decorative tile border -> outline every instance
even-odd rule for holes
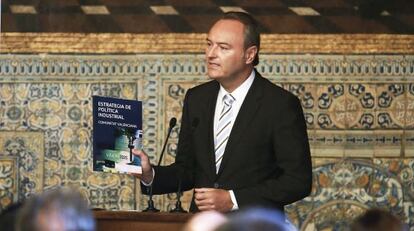
[[[68,33],[2,33],[1,38],[0,53],[93,53],[97,54],[138,53],[167,53],[171,54],[200,53],[204,52],[206,34],[181,34],[177,33],[167,34],[106,34],[102,33],[98,34]],[[309,35],[299,34],[263,34],[261,38],[261,51],[263,54],[280,53],[303,54],[311,53],[316,54],[414,54],[414,35],[364,34]]]
[[[10,77],[24,76],[31,80],[54,80],[109,81],[111,76],[118,76],[117,80],[146,73],[185,74],[206,74],[204,55],[199,54],[191,55],[113,55],[53,55],[49,54],[39,55],[29,55],[5,54],[0,56],[0,73],[3,81],[20,81]],[[324,83],[339,80],[345,83],[411,83],[411,79],[414,75],[414,55],[261,55],[261,62],[257,67],[259,72],[281,82],[301,82],[305,81],[313,83],[320,82]],[[52,77],[59,76],[58,80]],[[73,79],[74,75],[78,78]]]

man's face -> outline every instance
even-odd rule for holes
[[[230,81],[233,79],[238,77],[242,71],[246,69],[246,64],[244,42],[244,25],[236,20],[220,20],[213,25],[213,26],[210,30],[207,38],[206,59],[208,72],[208,76],[219,81]]]

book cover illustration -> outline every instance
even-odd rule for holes
[[[132,148],[142,149],[142,101],[120,99],[108,97],[93,96],[93,170],[96,171],[118,173],[141,173],[141,163],[139,157],[132,154]]]

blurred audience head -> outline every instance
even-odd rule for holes
[[[30,198],[25,202],[18,215],[16,227],[20,231],[27,231],[29,230],[38,231],[91,231],[95,230],[95,222],[92,213],[89,209],[87,203],[79,192],[70,188],[58,188]]]
[[[229,218],[229,221],[217,228],[216,231],[292,231],[297,229],[288,223],[285,216],[280,212],[276,210],[267,209],[261,208],[254,208],[242,211],[236,213]]]
[[[205,211],[196,214],[188,221],[183,230],[186,231],[212,231],[219,226],[226,222],[227,220],[226,216],[218,212],[214,211]]]
[[[400,219],[389,212],[384,210],[378,209],[369,209],[362,215],[356,219],[351,226],[351,231],[401,231],[405,230],[404,226]]]

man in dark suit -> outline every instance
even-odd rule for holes
[[[194,188],[194,195],[190,211],[213,210],[224,212],[251,206],[260,206],[277,208],[283,211],[283,206],[301,199],[310,194],[312,179],[312,169],[306,127],[300,102],[295,96],[262,77],[254,68],[258,61],[258,53],[260,46],[260,37],[256,22],[249,14],[238,12],[228,12],[210,28],[207,39],[206,57],[208,76],[213,80],[188,90],[185,96],[178,147],[175,163],[169,166],[152,167],[144,151],[134,150],[134,154],[140,156],[143,173],[138,176],[145,186],[152,185],[154,194],[176,192],[179,178],[185,191]]]

